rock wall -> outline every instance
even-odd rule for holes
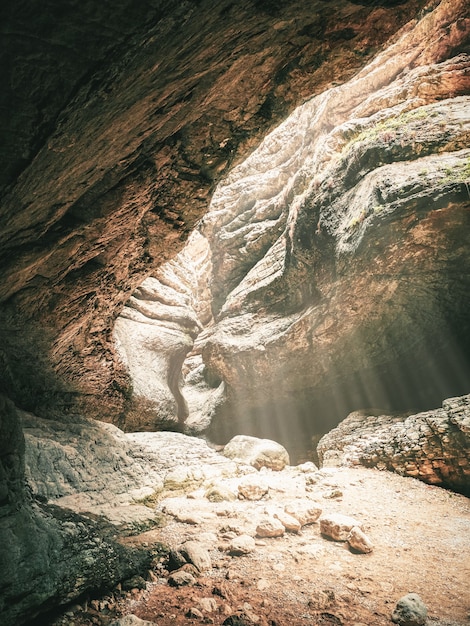
[[[5,373],[0,389],[26,409],[47,414],[55,407],[60,413],[78,406],[104,420],[117,420],[125,409],[129,395],[129,380],[116,355],[111,335],[116,316],[142,280],[164,261],[173,257],[206,209],[215,183],[234,163],[252,149],[269,128],[306,97],[350,76],[425,3],[421,0],[412,0],[392,10],[351,4],[345,0],[336,0],[334,8],[318,0],[307,5],[299,0],[283,3],[221,0],[214,11],[213,1],[164,3],[159,0],[103,2],[51,1],[46,7],[31,0],[6,0],[2,5],[0,161],[0,263],[3,278],[0,293],[1,362]]]
[[[365,411],[353,413],[320,440],[317,449],[320,460],[323,465],[361,465],[394,471],[402,475],[411,476],[428,483],[450,488],[470,496],[470,462],[468,452],[470,445],[470,395],[448,399],[443,402],[442,409],[406,416],[374,415]]]
[[[110,586],[138,571],[145,571],[151,558],[144,552],[125,548],[114,541],[115,529],[109,525],[90,520],[65,509],[46,503],[45,496],[38,500],[32,498],[30,490],[26,488],[24,455],[25,445],[19,419],[21,414],[11,402],[2,396],[0,400],[0,576],[0,610],[3,625],[16,626],[34,618],[37,614],[69,601],[92,589]]]
[[[211,245],[213,273],[211,279],[215,323],[199,341],[208,377],[225,383],[225,400],[213,422],[213,433],[223,437],[258,424],[260,428],[282,429],[287,419],[292,429],[309,424],[312,432],[326,432],[353,409],[379,405],[387,410],[424,409],[439,405],[445,397],[467,392],[470,372],[469,283],[469,102],[468,55],[459,52],[468,44],[469,23],[463,3],[442,2],[350,81],[306,102],[272,133],[249,158],[230,173],[216,191],[201,230]]]
[[[467,392],[470,373],[469,279],[469,102],[468,55],[464,53],[469,37],[469,24],[464,4],[443,2],[404,29],[396,41],[350,81],[319,94],[295,110],[246,160],[235,167],[216,188],[209,210],[198,228],[198,244],[188,242],[183,253],[161,269],[180,276],[169,284],[176,292],[169,301],[161,287],[160,300],[168,305],[164,320],[153,314],[153,337],[160,337],[159,351],[142,350],[141,330],[120,318],[116,326],[121,344],[128,335],[127,363],[136,387],[134,396],[146,398],[150,417],[127,420],[135,428],[159,423],[157,415],[184,421],[189,430],[205,431],[222,444],[238,431],[287,441],[325,433],[352,410],[367,406],[381,406],[386,411],[434,408],[447,396]],[[193,349],[183,366],[185,385],[168,394],[171,353],[177,364],[198,335]],[[134,342],[147,356],[143,367],[132,366]],[[164,338],[170,317],[182,349]],[[160,391],[144,382],[154,373],[153,386],[163,383],[168,399],[159,403]],[[138,292],[139,301],[149,307],[153,297]],[[192,319],[194,334],[188,338],[186,317]]]

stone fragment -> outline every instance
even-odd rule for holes
[[[185,556],[181,552],[180,550],[171,550],[168,557],[168,571],[174,571],[179,569],[188,562]]]
[[[112,621],[108,626],[155,626],[156,623],[145,620],[143,620],[132,614],[127,615]]]
[[[285,528],[283,524],[277,519],[272,517],[266,517],[259,522],[256,528],[256,533],[258,537],[278,537],[283,536],[285,532]]]
[[[255,476],[250,476],[245,478],[238,486],[239,497],[252,501],[259,500],[268,494],[269,488],[265,480],[256,474]]]
[[[426,623],[427,609],[425,605],[418,594],[411,593],[402,597],[398,602],[391,616],[392,621],[400,626],[422,626]]]
[[[294,532],[299,532],[301,529],[301,525],[300,521],[293,516],[288,513],[284,511],[278,511],[274,513],[274,517],[280,521],[287,531]]]
[[[210,569],[212,565],[211,558],[207,549],[198,541],[188,541],[181,546],[179,550],[187,560],[195,566],[200,572]]]
[[[168,584],[174,587],[178,587],[190,585],[194,585],[196,582],[196,578],[190,573],[183,570],[179,570],[169,575]]]
[[[302,527],[303,526],[314,523],[317,521],[322,513],[321,507],[315,503],[306,503],[299,501],[300,502],[295,502],[285,506],[285,512],[298,520]]]
[[[224,485],[218,484],[210,487],[205,493],[205,497],[211,502],[233,501],[237,499],[237,495],[230,489]]]
[[[350,547],[354,550],[361,553],[370,553],[373,549],[373,544],[367,535],[358,527],[354,526],[349,533],[347,537],[347,541]]]
[[[274,441],[267,439],[261,439],[254,437],[243,435],[237,435],[230,440],[224,448],[223,454],[227,457],[252,466],[259,470],[262,467],[280,471],[290,462],[287,450],[280,444]]]
[[[229,553],[234,556],[246,555],[254,551],[256,546],[254,538],[248,535],[242,535],[232,539],[229,549]]]
[[[334,514],[329,514],[325,515],[320,518],[320,530],[322,534],[337,541],[346,541],[350,532],[353,527],[357,527],[361,528],[361,524],[357,520],[352,517],[336,513]]]
[[[190,619],[203,619],[204,617],[203,613],[198,609],[196,607],[192,607],[185,613],[185,617],[189,618]]]
[[[199,598],[199,606],[202,611],[206,613],[210,613],[214,612],[218,610],[218,604],[215,598],[209,597]]]

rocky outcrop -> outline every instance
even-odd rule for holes
[[[306,6],[301,0],[285,3],[220,1],[215,11],[211,0],[196,3],[179,0],[168,5],[159,1],[103,3],[52,2],[46,7],[35,2],[6,0],[2,5],[2,36],[0,187],[1,345],[0,359],[5,370],[0,389],[26,409],[49,414],[52,407],[80,406],[102,419],[117,421],[129,398],[129,379],[115,353],[111,335],[115,317],[143,279],[162,263],[175,255],[206,209],[214,185],[233,162],[249,152],[270,127],[307,96],[354,73],[374,51],[425,3],[415,0],[392,10],[351,4],[345,0],[337,0],[334,8],[319,0]]]
[[[29,490],[25,489],[24,472],[24,440],[20,427],[18,411],[11,402],[1,397],[0,439],[1,443],[0,468],[0,560],[2,565],[0,569],[0,611],[3,623],[7,626],[21,624],[33,618],[39,613],[71,600],[90,590],[113,585],[136,572],[145,571],[151,558],[144,552],[127,548],[115,542],[115,528],[103,522],[99,523],[54,505],[45,503],[46,497],[32,499]],[[43,475],[44,485],[54,481],[53,471],[48,477]],[[75,467],[76,475],[80,472],[79,467]],[[51,449],[55,443],[50,442]]]
[[[439,405],[444,397],[467,392],[469,372],[469,215],[469,56],[463,53],[470,31],[464,3],[444,2],[402,33],[401,37],[347,84],[334,88],[306,102],[264,140],[245,162],[234,168],[217,189],[200,229],[211,246],[212,264],[211,287],[215,322],[198,341],[206,369],[206,380],[223,383],[225,399],[215,409],[211,435],[224,441],[239,431],[284,441],[282,424],[289,420],[291,431],[309,428],[311,433],[327,431],[352,410],[366,406],[382,406],[394,411],[410,407],[429,408]]]
[[[468,452],[470,445],[470,396],[447,399],[440,409],[412,415],[373,415],[366,411],[353,413],[320,440],[317,449],[320,460],[323,465],[363,465],[397,472],[402,475],[415,477],[428,483],[450,488],[466,494],[470,494],[470,462]]]

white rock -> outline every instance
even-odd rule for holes
[[[178,550],[200,571],[209,570],[212,566],[211,558],[208,551],[199,541],[186,541]]]
[[[267,494],[269,489],[267,482],[258,475],[250,475],[241,481],[238,486],[239,497],[249,500],[259,500]]]
[[[286,530],[293,532],[299,532],[301,529],[301,525],[300,521],[293,516],[288,513],[284,511],[278,511],[274,513],[274,517],[280,521]]]
[[[211,502],[233,501],[237,499],[237,495],[231,489],[224,485],[220,484],[216,484],[208,488],[205,493],[205,497]]]
[[[361,525],[355,518],[341,514],[335,514],[323,515],[320,519],[320,532],[324,535],[338,541],[346,541],[350,532],[353,527],[357,527],[361,529]]]
[[[258,469],[265,467],[275,470],[281,470],[289,464],[289,456],[287,450],[280,444],[274,441],[267,439],[261,439],[254,437],[243,435],[237,435],[230,440],[223,450],[223,454],[227,457],[252,466]]]
[[[268,517],[261,519],[256,528],[256,533],[258,537],[279,537],[285,534],[285,528],[283,524],[277,519],[272,517]]]
[[[352,549],[358,552],[363,553],[370,553],[373,549],[373,544],[367,535],[358,527],[354,526],[349,533],[347,537],[347,541]]]
[[[205,597],[199,599],[199,606],[202,611],[206,613],[210,613],[214,612],[218,610],[218,604],[215,598],[211,597]]]
[[[300,525],[303,526],[314,523],[317,521],[322,513],[321,507],[315,503],[310,502],[308,503],[298,501],[285,506],[285,512],[299,521]]]
[[[241,555],[245,555],[250,553],[254,551],[256,546],[254,538],[248,535],[241,535],[236,537],[231,541],[229,550],[230,554],[237,556]]]

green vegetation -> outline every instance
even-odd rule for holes
[[[390,141],[394,139],[398,130],[406,126],[411,122],[425,119],[429,117],[434,117],[439,114],[436,112],[430,112],[421,107],[397,116],[381,121],[370,127],[363,130],[346,144],[343,150],[349,149],[353,145],[365,141],[371,141],[380,138],[384,141]],[[409,131],[413,133],[414,131]]]
[[[442,182],[445,183],[453,183],[451,182],[459,183],[470,184],[470,156],[468,156],[466,160],[457,163],[452,166],[448,166],[444,168],[443,172],[445,176]]]

